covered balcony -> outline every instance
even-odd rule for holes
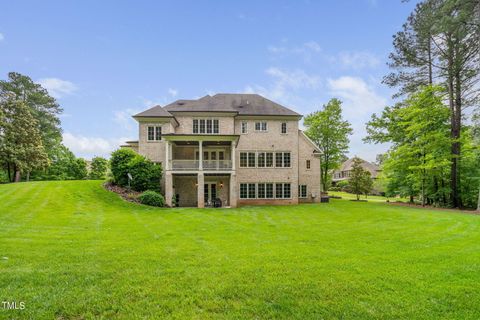
[[[166,142],[166,158],[168,159],[166,165],[166,170],[181,172],[196,171],[210,171],[214,172],[223,171],[231,171],[235,169],[235,147],[237,142],[238,136],[193,136],[189,139],[185,136],[172,135],[165,138]]]

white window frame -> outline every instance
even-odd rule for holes
[[[291,183],[275,183],[274,191],[275,193],[275,198],[278,199],[292,199],[292,192]],[[289,185],[289,193],[290,193],[288,197],[285,196],[285,186],[288,185]],[[277,186],[280,186],[281,190],[281,197],[277,196]]]
[[[241,134],[247,134],[248,132],[248,122],[246,121],[242,121],[241,124]]]
[[[291,152],[289,151],[286,151],[282,152],[275,152],[274,161],[276,169],[277,168],[291,168],[292,166],[292,159]],[[285,155],[288,154],[289,154],[289,164],[287,167],[285,164]],[[281,155],[281,166],[277,165],[277,155]]]
[[[267,121],[257,121],[259,122],[255,122],[255,131],[258,132],[267,132],[268,130],[268,126]]]
[[[150,142],[154,142],[161,141],[162,135],[162,126],[156,125],[147,125],[147,141]],[[153,139],[150,139],[150,129],[154,130],[153,131],[152,134],[153,135]]]
[[[219,119],[215,118],[195,118],[193,119],[192,120],[192,133],[195,134],[219,134],[220,132],[219,123]]]
[[[298,197],[304,199],[308,197],[308,189],[307,185],[299,185],[299,188],[298,193],[299,191]]]
[[[281,125],[281,134],[287,134],[287,122],[282,122]]]

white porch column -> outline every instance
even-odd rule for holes
[[[203,170],[203,142],[201,139],[199,142],[199,170]],[[203,199],[203,194],[202,196],[202,201]],[[202,183],[202,187],[203,189],[203,185]]]
[[[229,194],[229,201],[230,207],[234,208],[237,207],[237,186],[236,188],[237,182],[236,175],[235,173],[231,173],[230,177],[229,186],[230,187]]]
[[[165,141],[165,170],[170,170],[170,143],[169,141]]]
[[[204,200],[204,176],[203,172],[199,172],[197,176],[197,185],[198,183],[197,190],[197,204],[198,208],[204,208],[205,205]]]
[[[172,173],[169,171],[167,171],[165,175],[165,201],[167,205],[171,207],[172,206],[173,190],[173,180]]]
[[[231,141],[231,156],[232,170],[235,170],[236,168],[236,152],[235,141]]]

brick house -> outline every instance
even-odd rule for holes
[[[300,130],[298,123],[302,116],[287,108],[256,94],[217,94],[213,96],[208,95],[197,100],[178,100],[164,107],[156,106],[132,117],[139,123],[139,141],[128,141],[124,146],[132,149],[154,161],[162,164],[164,171],[161,187],[168,205],[175,201],[180,206],[202,207],[215,205],[228,206],[270,204],[275,205],[311,202],[320,202],[320,160],[318,147]]]

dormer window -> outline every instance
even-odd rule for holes
[[[193,124],[192,128],[194,134],[218,134],[219,132],[219,120],[217,119],[193,119]]]

